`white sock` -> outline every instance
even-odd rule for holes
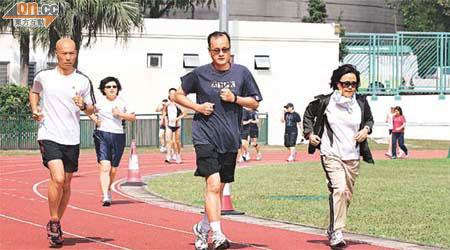
[[[215,222],[211,222],[210,225],[212,230],[214,234],[218,233],[222,233],[221,229],[221,225],[220,221],[213,221]]]
[[[199,224],[200,224],[200,231],[204,233],[207,232],[209,232],[211,229],[211,227],[208,221],[207,215],[205,213],[202,218],[202,219]]]

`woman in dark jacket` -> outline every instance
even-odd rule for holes
[[[347,211],[352,196],[355,180],[359,173],[360,155],[365,162],[374,163],[367,141],[368,134],[372,132],[373,118],[369,105],[365,97],[355,94],[360,84],[360,74],[353,65],[345,64],[333,71],[330,84],[333,92],[327,95],[316,96],[306,109],[303,120],[304,136],[310,142],[308,150],[311,155],[316,149],[320,149],[321,160],[328,183],[330,204],[330,223],[327,233],[331,247],[342,247],[346,245],[342,233],[345,226]]]

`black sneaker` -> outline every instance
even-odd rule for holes
[[[62,232],[61,226],[59,221],[49,221],[46,228],[47,229],[47,233],[48,239],[51,245],[54,246],[62,246],[62,245],[64,241],[62,237],[63,233]]]

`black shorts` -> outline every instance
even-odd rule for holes
[[[166,126],[164,125],[160,125],[160,129],[165,130],[166,128]]]
[[[96,151],[97,159],[98,164],[103,160],[110,161],[112,167],[118,167],[124,151],[126,140],[125,134],[116,133],[112,133],[98,130],[94,130],[93,137]]]
[[[392,129],[389,129],[389,135],[393,134],[392,133]]]
[[[197,176],[207,177],[215,173],[220,173],[221,183],[229,183],[234,181],[234,177],[236,164],[237,152],[218,153],[213,145],[207,144],[200,145],[195,145],[196,158],[197,168],[194,175]]]
[[[79,144],[75,145],[66,145],[60,144],[50,140],[39,140],[38,143],[39,143],[43,161],[43,165],[48,168],[48,162],[52,160],[62,160],[65,172],[69,173],[73,173],[78,171],[78,162],[80,150]]]
[[[259,134],[259,130],[257,129],[250,129],[250,138],[258,138]]]
[[[241,139],[244,140],[248,140],[248,136],[250,135],[250,131],[248,129],[246,130],[242,130],[241,133]]]
[[[285,147],[294,147],[296,144],[297,139],[298,135],[298,132],[286,132],[284,136],[284,143]]]
[[[175,132],[181,127],[178,126],[174,127],[170,126],[167,127],[173,132]]]

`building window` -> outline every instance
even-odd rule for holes
[[[36,72],[36,62],[31,62],[29,63],[28,74],[28,86],[32,86],[33,84],[34,76]]]
[[[147,68],[161,68],[162,66],[162,54],[160,53],[148,53],[147,56]]]
[[[56,67],[58,64],[58,62],[47,62],[47,67],[48,69],[52,69],[56,68]]]
[[[254,68],[257,70],[269,70],[271,66],[270,63],[270,56],[266,55],[255,55],[254,64]]]
[[[183,57],[183,68],[195,68],[199,66],[200,66],[199,55],[200,54],[184,54]]]
[[[0,86],[7,85],[9,80],[8,70],[9,62],[3,61],[1,62],[0,63]]]

